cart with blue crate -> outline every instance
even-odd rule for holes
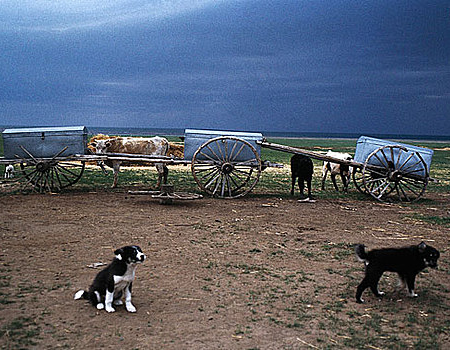
[[[363,136],[358,139],[354,159],[354,161],[361,164],[353,173],[353,180],[358,190],[364,193],[368,193],[377,200],[384,201],[391,201],[395,200],[405,202],[410,202],[418,200],[424,193],[430,178],[429,173],[433,154],[433,150],[402,143],[383,140]]]
[[[5,129],[2,133],[4,152],[4,158],[0,159],[0,164],[5,166],[5,177],[7,177],[6,170],[11,169],[19,174],[9,177],[5,186],[20,184],[21,188],[30,187],[39,192],[57,192],[79,181],[85,169],[85,160],[74,157],[75,154],[85,154],[87,150],[87,128],[83,126],[75,126],[73,127],[57,127],[23,128]]]
[[[184,155],[186,160],[190,160],[193,177],[200,189],[212,196],[226,199],[243,197],[255,187],[259,180],[262,171],[268,167],[279,167],[283,165],[261,160],[261,150],[260,143],[265,139],[261,133],[207,130],[186,129],[184,144],[185,148]]]
[[[429,173],[433,154],[433,150],[402,143],[374,138],[365,136],[361,136],[357,141],[354,159],[349,161],[327,156],[319,153],[292,147],[270,143],[263,141],[258,143],[263,147],[289,153],[305,155],[315,159],[349,166],[353,168],[352,175],[355,186],[360,192],[368,194],[377,200],[383,202],[412,202],[418,200],[424,193],[430,178]]]

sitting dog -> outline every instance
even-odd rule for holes
[[[385,293],[378,291],[378,282],[384,272],[389,271],[397,273],[403,286],[406,286],[409,296],[414,297],[418,296],[414,291],[415,279],[418,273],[427,267],[437,268],[437,261],[440,255],[439,251],[423,242],[419,243],[421,244],[400,248],[388,248],[372,250],[368,252],[365,251],[365,246],[360,244],[355,247],[356,254],[359,260],[365,262],[365,277],[357,288],[356,296],[356,300],[359,304],[364,302],[361,297],[365,289],[370,287],[375,296],[380,297]]]
[[[135,270],[138,264],[142,263],[146,257],[139,246],[126,246],[114,251],[115,257],[110,264],[98,273],[88,291],[81,290],[76,293],[74,297],[75,300],[83,298],[88,300],[100,310],[105,308],[107,312],[115,312],[113,305],[124,305],[121,299],[123,295],[125,299],[125,307],[128,312],[136,312],[136,309],[131,302],[131,296],[132,286],[135,276]]]

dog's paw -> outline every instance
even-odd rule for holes
[[[379,291],[378,290],[378,295],[379,297],[385,295],[385,292]]]
[[[132,313],[136,312],[136,308],[130,303],[126,303],[126,309],[128,312],[132,312]]]
[[[412,292],[408,294],[410,295],[409,296],[413,298],[417,298],[418,296],[419,295],[413,292]]]
[[[356,299],[356,302],[361,304],[365,303],[364,299],[360,298],[361,299]]]
[[[108,306],[108,304],[105,308],[108,313],[110,313],[115,312],[115,310],[112,306]]]
[[[99,311],[100,310],[104,309],[104,304],[102,303],[100,303],[96,305],[96,307]]]

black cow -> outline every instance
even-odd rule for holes
[[[292,182],[291,195],[294,195],[295,182],[297,178],[301,197],[304,198],[304,183],[306,180],[307,186],[308,194],[307,198],[311,198],[311,183],[314,170],[313,162],[309,157],[302,155],[298,154],[294,154],[291,159],[291,170]]]

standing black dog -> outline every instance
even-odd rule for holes
[[[361,297],[365,289],[370,287],[375,296],[380,297],[385,293],[378,291],[378,282],[382,275],[385,271],[396,272],[399,276],[402,286],[406,285],[409,296],[414,297],[418,296],[414,291],[415,279],[418,273],[427,267],[437,268],[437,261],[440,255],[439,251],[423,242],[419,243],[421,244],[400,248],[388,248],[372,250],[368,252],[365,251],[365,246],[360,244],[355,247],[355,251],[358,258],[365,263],[365,277],[357,288],[356,297],[356,301],[360,303],[364,302]]]
[[[126,246],[114,251],[115,257],[112,262],[108,266],[98,273],[88,291],[80,290],[75,294],[74,299],[79,299],[83,298],[88,300],[100,310],[105,308],[107,312],[114,312],[115,310],[112,305],[123,305],[121,298],[125,296],[125,307],[128,312],[136,312],[136,309],[131,302],[131,296],[132,286],[135,276],[135,270],[138,264],[142,263],[146,257],[139,246]]]

